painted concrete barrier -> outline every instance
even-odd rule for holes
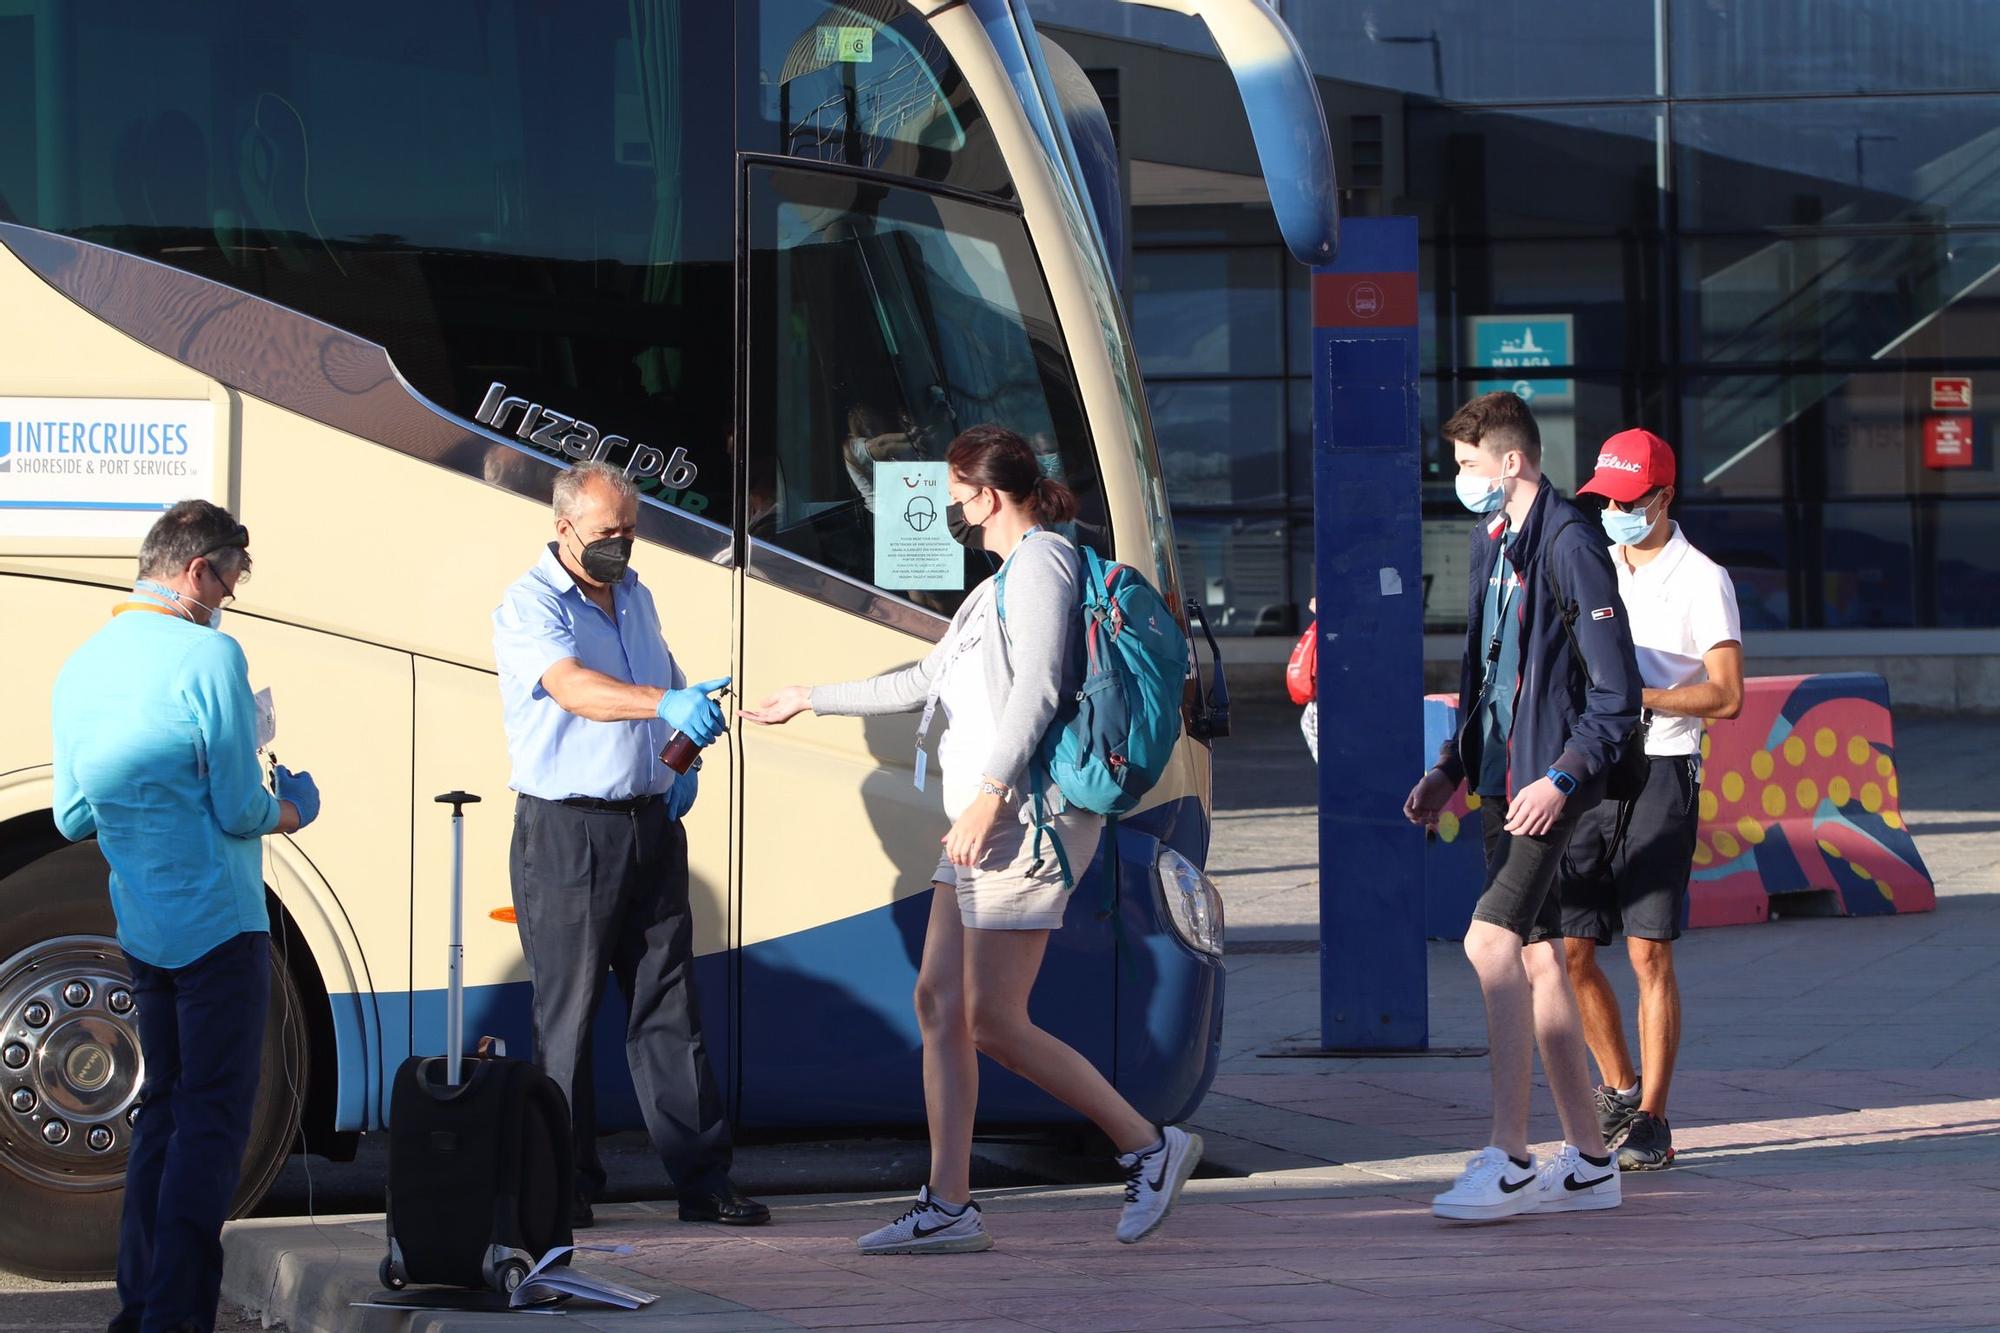
[[[1901,816],[1889,697],[1884,678],[1871,673],[1750,678],[1739,717],[1711,724],[1704,735],[1700,820],[1686,924],[1691,927],[1756,923],[1769,919],[1773,897],[1784,897],[1789,914],[1872,915],[1929,911],[1936,905],[1933,881]],[[1427,851],[1425,868],[1426,930],[1432,938],[1461,938],[1480,888],[1482,859],[1478,799],[1462,790],[1455,794]],[[1457,724],[1456,697],[1432,694],[1425,703],[1427,764]]]

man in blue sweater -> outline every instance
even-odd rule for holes
[[[247,530],[224,508],[193,499],[176,504],[157,521],[142,545],[135,591],[65,664],[53,692],[54,786],[58,827],[72,841],[95,835],[111,871],[108,887],[131,977],[145,1077],[128,1162],[117,1270],[121,1305],[112,1333],[176,1333],[213,1328],[222,1270],[221,1228],[237,1183],[257,1090],[270,984],[269,925],[259,848],[264,835],[297,831],[316,817],[320,799],[310,775],[276,768],[277,796],[264,789],[257,760],[256,710],[241,646],[216,630],[223,607],[250,573]]]
[[[1621,1202],[1620,1182],[1598,1127],[1578,1010],[1561,955],[1562,922],[1553,881],[1579,816],[1603,799],[1607,773],[1639,718],[1640,688],[1632,641],[1609,556],[1599,530],[1542,478],[1539,430],[1525,402],[1505,391],[1474,398],[1443,427],[1456,452],[1458,497],[1479,519],[1471,534],[1468,630],[1461,670],[1460,730],[1406,800],[1405,813],[1413,822],[1431,827],[1460,782],[1467,782],[1481,816],[1486,858],[1485,887],[1463,941],[1487,1006],[1494,1098],[1492,1139],[1432,1209],[1441,1218],[1483,1222],[1523,1212],[1610,1208]],[[1537,1042],[1567,1142],[1539,1171],[1527,1141],[1531,1065]]]

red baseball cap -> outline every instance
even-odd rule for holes
[[[1676,461],[1671,446],[1657,435],[1642,429],[1630,429],[1611,436],[1601,447],[1593,477],[1579,488],[1578,494],[1599,495],[1622,504],[1631,503],[1655,488],[1672,485],[1676,476]]]

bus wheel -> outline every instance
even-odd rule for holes
[[[127,960],[115,941],[115,924],[106,889],[107,869],[93,842],[61,848],[0,880],[0,1266],[44,1280],[99,1279],[114,1274],[125,1168],[143,1074]],[[269,1189],[293,1141],[306,1081],[306,1027],[297,990],[274,948],[271,1014],[266,1026],[251,1134],[231,1215],[241,1215]]]

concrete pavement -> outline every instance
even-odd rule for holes
[[[566,1317],[583,1327],[707,1329],[881,1327],[980,1329],[1353,1328],[1680,1326],[1842,1329],[1968,1328],[2000,1325],[2000,1062],[2000,811],[1984,763],[2000,733],[1989,723],[1906,721],[1899,728],[1905,808],[1942,890],[1936,914],[1867,920],[1797,919],[1691,934],[1678,951],[1688,1028],[1672,1105],[1680,1163],[1668,1172],[1626,1176],[1624,1208],[1466,1228],[1433,1221],[1426,1201],[1486,1139],[1487,1073],[1480,1059],[1285,1059],[1269,1053],[1316,1036],[1316,904],[1309,771],[1279,711],[1266,708],[1220,770],[1215,861],[1230,905],[1231,987],[1222,1072],[1196,1123],[1209,1142],[1209,1166],[1161,1232],[1136,1248],[1113,1243],[1116,1187],[1000,1189],[980,1196],[999,1247],[981,1255],[868,1259],[853,1252],[851,1238],[901,1209],[906,1195],[779,1199],[775,1226],[747,1233],[677,1223],[668,1203],[603,1208],[592,1241],[631,1243],[632,1256],[587,1262],[662,1295],[650,1310],[632,1315],[577,1307]],[[304,1328],[477,1330],[509,1316],[412,1316],[346,1308],[373,1288],[382,1224],[370,1217],[313,1226],[275,1219],[232,1226],[227,1298]],[[1432,1043],[1483,1044],[1483,1010],[1457,946],[1431,946]],[[1534,1131],[1545,1140],[1558,1133],[1545,1091],[1537,1091]],[[1614,982],[1630,1002],[1630,973],[1613,960]]]

